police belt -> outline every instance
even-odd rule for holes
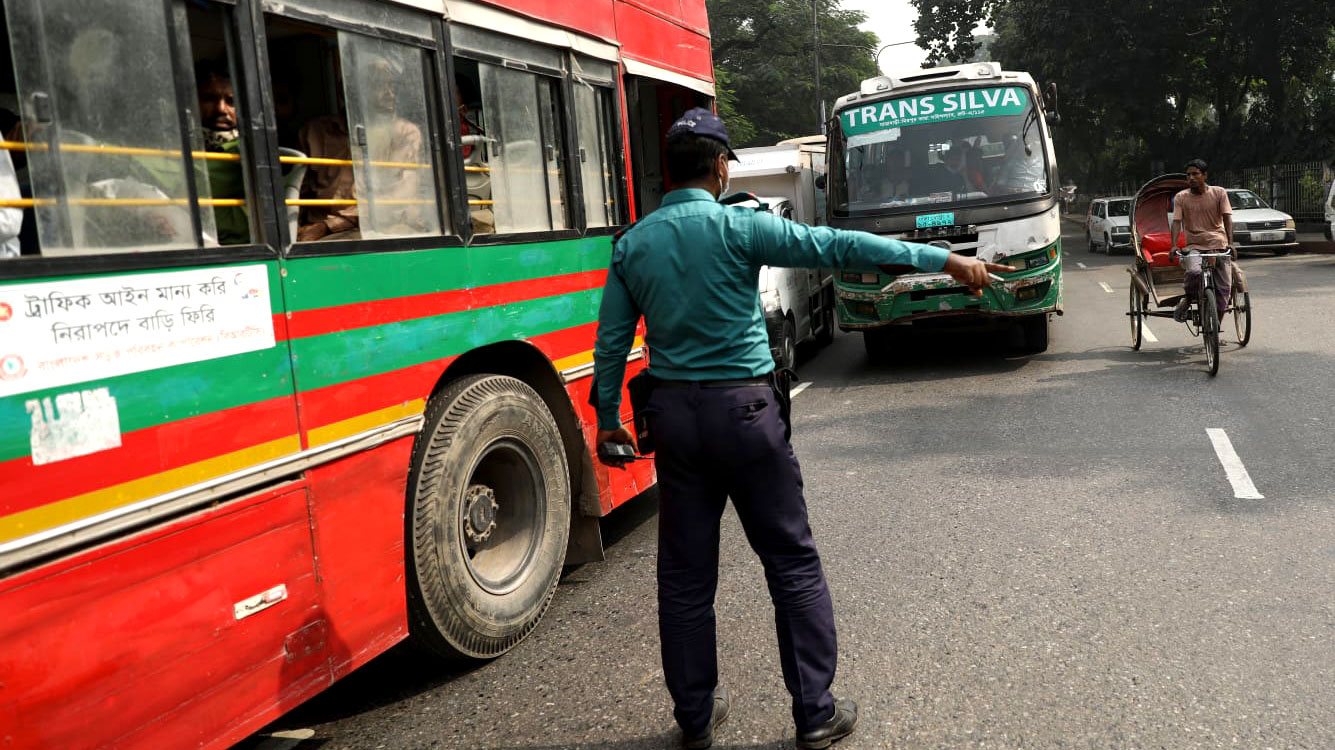
[[[665,388],[688,388],[695,385],[704,388],[762,387],[771,387],[771,381],[769,375],[751,378],[719,380],[679,380],[655,379],[654,386]]]

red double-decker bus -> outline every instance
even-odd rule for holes
[[[407,637],[447,657],[492,658],[511,648],[537,626],[565,564],[601,559],[598,518],[653,485],[650,462],[611,472],[593,459],[590,390],[594,325],[614,231],[657,205],[664,191],[659,144],[678,113],[713,101],[712,71],[704,0],[153,0],[2,0],[6,51],[0,75],[0,555],[0,747],[227,747]]]

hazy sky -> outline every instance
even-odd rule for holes
[[[912,25],[917,16],[917,11],[908,0],[842,0],[840,6],[847,10],[857,10],[866,14],[868,20],[859,28],[876,33],[881,45],[913,40],[917,37]],[[883,71],[888,72],[919,68],[926,56],[926,52],[913,44],[889,47],[879,55],[879,62]]]

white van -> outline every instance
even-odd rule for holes
[[[823,347],[832,340],[835,326],[833,277],[830,269],[806,269],[774,268],[766,266],[761,269],[759,289],[775,365],[791,368],[795,363],[797,346],[808,343]],[[816,199],[824,193],[816,187],[817,177],[812,156],[823,156],[823,146],[814,154],[815,147],[798,143],[785,143],[777,146],[737,149],[740,161],[730,169],[730,190],[750,193],[773,214],[808,224],[818,224],[823,213]],[[818,160],[818,165],[823,173],[823,160]],[[748,204],[759,208],[753,200]]]

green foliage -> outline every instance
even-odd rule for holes
[[[731,75],[724,69],[715,66],[716,107],[727,128],[730,142],[738,146],[753,141],[756,136],[756,128],[749,118],[738,110],[736,95],[732,88],[733,84]]]
[[[1335,4],[1329,0],[1268,0],[1264,3],[1232,0],[1157,0],[1145,3],[1100,0],[911,0],[922,15],[916,25],[920,43],[943,61],[966,60],[974,51],[969,32],[982,19],[996,30],[992,55],[1008,69],[1028,71],[1041,81],[1060,84],[1062,124],[1055,130],[1062,173],[1091,188],[1148,177],[1152,165],[1172,169],[1198,155],[1220,169],[1302,160],[1335,160]]]
[[[781,140],[820,132],[819,101],[825,99],[828,111],[835,98],[857,90],[862,80],[878,74],[873,56],[878,40],[874,34],[857,30],[866,17],[861,12],[841,10],[838,0],[707,0],[716,72],[724,73],[724,82],[717,82],[719,107],[736,146],[772,145]],[[743,138],[725,111],[725,96],[728,113],[744,117],[754,128]],[[820,45],[820,92],[817,96],[815,42],[818,30]],[[813,20],[813,1],[817,16]]]

